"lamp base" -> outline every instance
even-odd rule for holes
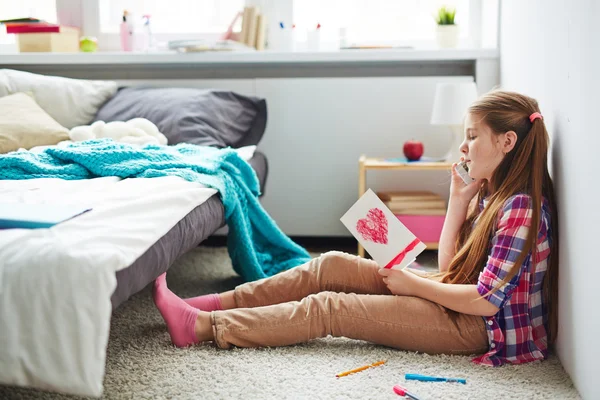
[[[460,147],[463,141],[463,135],[464,135],[462,127],[463,126],[457,125],[451,127],[452,137],[451,146],[448,152],[444,157],[445,161],[449,163],[459,162],[463,154],[460,150]]]

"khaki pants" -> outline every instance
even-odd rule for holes
[[[451,312],[437,304],[420,298],[392,295],[379,274],[377,264],[371,260],[339,252],[329,252],[302,265],[268,278],[235,287],[234,296],[239,308],[212,312],[211,316],[216,345],[222,348],[242,347],[285,346],[327,336],[342,337],[363,340],[400,349],[435,354],[479,354],[488,351],[488,341],[483,317]]]

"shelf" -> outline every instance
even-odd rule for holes
[[[387,161],[383,158],[369,158],[362,156],[359,161],[365,169],[375,169],[398,170],[450,170],[452,165],[451,163],[441,162],[407,162]]]
[[[225,65],[230,64],[264,64],[268,65],[293,64],[348,64],[370,62],[382,63],[393,62],[446,61],[473,61],[483,59],[499,59],[499,49],[378,49],[376,50],[350,50],[311,52],[244,51],[222,52],[203,52],[193,53],[161,52],[152,53],[136,52],[59,53],[33,53],[3,54],[0,58],[0,65],[9,65],[13,64],[24,65],[28,64],[43,65],[128,65],[143,64],[147,65],[182,64],[200,65],[205,64]]]

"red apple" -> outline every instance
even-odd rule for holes
[[[423,143],[417,140],[413,139],[405,142],[403,147],[403,151],[406,158],[410,161],[418,161],[424,153],[424,148]]]

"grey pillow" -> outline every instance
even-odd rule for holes
[[[173,145],[181,142],[219,147],[239,147],[258,144],[264,133],[267,118],[266,101],[260,98],[245,96],[231,91],[212,89],[127,87],[121,89],[107,102],[102,106],[96,115],[95,121],[125,121],[138,117],[145,118],[153,122],[168,139],[168,144]]]

